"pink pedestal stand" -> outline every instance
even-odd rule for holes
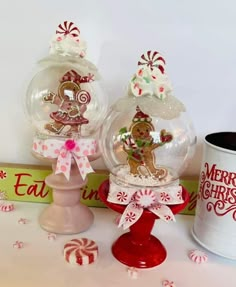
[[[57,175],[54,173],[55,169],[55,163],[52,164],[53,169],[53,173],[48,176],[45,181],[47,185],[53,188],[53,201],[41,214],[39,218],[39,223],[42,228],[49,232],[57,233],[62,234],[74,234],[79,233],[86,230],[92,225],[94,217],[92,213],[88,207],[80,203],[80,188],[87,184],[87,178],[83,180],[75,164],[72,164],[71,169],[70,180],[68,181],[62,173]]]
[[[155,220],[159,218],[149,211],[145,210],[142,215],[140,219],[134,224],[130,227],[130,231],[122,235],[113,243],[112,248],[112,252],[115,258],[122,263],[126,265],[131,267],[142,268],[150,268],[156,266],[160,264],[166,259],[167,253],[165,248],[159,240],[155,236],[151,235],[151,231],[153,227]],[[108,202],[107,198],[109,190],[109,180],[105,180],[99,188],[99,197],[109,208],[122,214],[126,207],[127,206],[112,203]],[[189,195],[186,189],[183,188],[183,193],[184,203],[182,204],[169,206],[174,214],[179,213],[183,209],[184,209],[189,201]]]

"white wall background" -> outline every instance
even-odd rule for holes
[[[197,153],[188,170],[188,174],[198,174],[200,165],[202,144],[204,136],[208,133],[219,131],[235,131],[236,119],[236,21],[235,13],[236,9],[236,0],[194,0],[148,0],[142,1],[136,0],[66,0],[42,0],[38,1],[28,0],[0,0],[0,53],[1,57],[0,66],[1,99],[0,108],[1,137],[0,146],[0,162],[25,163],[39,163],[31,155],[32,130],[23,109],[23,99],[37,61],[48,54],[49,42],[59,23],[65,20],[72,21],[78,25],[81,31],[81,36],[87,41],[88,47],[87,58],[97,64],[104,79],[104,84],[109,95],[110,103],[124,94],[129,79],[136,69],[137,61],[142,53],[150,48],[160,51],[165,57],[167,61],[167,72],[174,88],[175,94],[186,106],[195,126],[198,139]],[[95,167],[104,168],[101,160],[95,163]]]

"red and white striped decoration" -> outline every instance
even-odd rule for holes
[[[80,30],[75,26],[73,22],[64,21],[64,23],[60,24],[59,25],[56,31],[56,34],[68,35],[69,34],[74,37],[78,37],[80,33]]]
[[[138,63],[139,66],[144,66],[148,67],[152,71],[155,69],[159,69],[163,75],[165,72],[165,61],[161,54],[159,52],[155,51],[147,51],[146,53],[142,55],[140,60]]]
[[[81,104],[87,104],[91,101],[91,97],[89,93],[88,92],[84,90],[80,90],[76,95],[76,99],[79,103],[79,104],[83,105]]]
[[[206,255],[203,251],[197,250],[191,250],[189,253],[189,258],[194,262],[198,264],[204,263],[208,261],[208,258],[207,253]]]
[[[15,241],[14,245],[13,243],[13,248],[20,249],[24,247],[24,243],[20,241]]]
[[[144,208],[152,206],[155,202],[156,204],[156,196],[155,192],[150,189],[143,189],[145,190],[140,190],[136,192],[135,197],[135,202],[140,206]]]
[[[10,203],[5,203],[5,202],[1,204],[0,207],[0,211],[7,212],[13,211],[14,209],[14,204]]]
[[[57,235],[53,233],[48,233],[48,235],[47,236],[49,241],[55,241],[57,237]]]
[[[80,75],[74,70],[70,70],[64,74],[61,79],[60,82],[70,81],[74,82],[78,84],[83,83],[88,83],[94,81],[94,75],[90,73],[89,72],[87,76],[83,76],[83,77]]]
[[[19,224],[27,224],[28,222],[29,221],[25,218],[20,218],[18,221]]]
[[[60,81],[63,82],[68,81],[72,81],[79,84],[81,79],[81,76],[74,70],[70,70],[66,72],[62,77]]]
[[[81,238],[79,239],[73,239],[64,245],[64,257],[66,261],[72,264],[81,265],[87,265],[92,263],[97,259],[98,253],[98,247],[96,243],[92,240],[85,238]]]
[[[167,280],[163,280],[162,282],[162,286],[165,287],[175,287],[175,285],[173,281]]]

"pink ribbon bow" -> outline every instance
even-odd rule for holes
[[[82,178],[85,179],[88,173],[90,173],[94,171],[91,166],[87,156],[94,155],[96,151],[96,141],[92,139],[82,139],[76,140],[70,139],[63,141],[55,139],[51,139],[43,140],[35,139],[33,145],[33,151],[47,158],[57,158],[57,161],[55,174],[63,173],[69,181],[72,159],[75,161]]]
[[[171,221],[175,221],[175,218],[171,210],[167,205],[179,204],[183,203],[182,192],[182,186],[176,185],[164,188],[159,188],[158,190],[146,189],[141,189],[137,190],[129,188],[119,186],[112,182],[110,184],[110,189],[108,199],[109,202],[118,203],[118,204],[127,205],[127,206],[122,215],[119,222],[119,227],[122,226],[126,229],[133,225],[141,216],[144,210],[147,209],[158,216],[161,219],[165,220],[166,222]]]

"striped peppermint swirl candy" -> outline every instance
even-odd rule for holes
[[[49,241],[55,241],[57,237],[58,236],[54,233],[48,233],[48,235],[47,236]]]
[[[80,31],[78,28],[78,27],[75,26],[73,22],[64,21],[64,23],[63,24],[59,24],[59,25],[56,31],[56,34],[68,35],[69,34],[74,37],[79,37]]]
[[[150,189],[143,189],[145,190],[140,190],[136,192],[135,197],[135,202],[140,206],[144,208],[151,206],[156,202],[156,195],[154,191]]]
[[[14,209],[14,204],[10,203],[8,203],[4,202],[0,204],[0,211],[7,212],[13,211]]]
[[[20,218],[18,221],[18,223],[24,225],[22,224],[27,224],[28,223],[28,219],[24,218]]]
[[[72,264],[81,265],[87,265],[92,263],[97,259],[98,253],[98,247],[96,243],[92,240],[85,238],[81,238],[79,239],[73,239],[64,245],[64,257],[66,261]]]
[[[19,240],[15,241],[14,245],[13,243],[13,248],[20,249],[24,247],[24,243],[21,241],[17,241]]]
[[[162,282],[162,286],[165,287],[175,287],[175,285],[173,281],[167,280],[163,280]]]
[[[156,69],[160,70],[163,75],[165,72],[165,61],[161,54],[159,52],[155,51],[147,51],[146,53],[142,54],[140,61],[138,63],[139,66],[145,66],[149,68],[152,72],[155,68]]]
[[[91,97],[89,93],[88,92],[84,90],[80,90],[76,95],[76,100],[81,104],[87,104],[91,101]]]
[[[199,264],[204,263],[208,261],[208,256],[203,252],[199,250],[191,250],[189,253],[189,258],[194,262]]]

